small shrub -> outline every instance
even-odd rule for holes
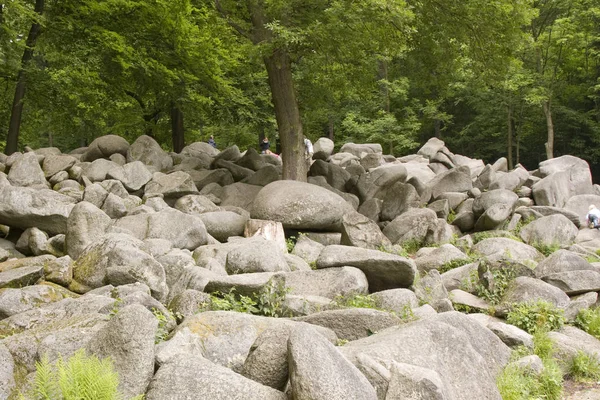
[[[266,285],[262,289],[257,296],[257,303],[258,313],[265,316],[276,317],[283,316],[283,306],[286,296],[290,289],[285,287],[284,281],[270,279]]]
[[[169,320],[175,318],[174,314],[170,311],[167,311],[169,315],[166,315],[162,312],[156,308],[152,308],[152,312],[158,321],[158,328],[155,337],[155,343],[157,344],[163,341],[165,341],[169,333],[167,327]]]
[[[341,308],[365,308],[378,309],[377,302],[369,295],[358,294],[354,294],[344,295],[339,295],[334,299],[334,303]]]
[[[491,289],[487,288],[480,283],[477,284],[475,288],[477,295],[487,301],[492,305],[496,305],[500,303],[509,285],[516,277],[516,272],[510,268],[499,268],[491,271],[493,279],[493,288]],[[480,262],[485,263],[485,259]]]
[[[520,235],[521,230],[530,223],[535,220],[535,217],[531,216],[523,220],[524,219],[519,220],[516,226],[511,232],[517,237],[521,236]]]
[[[470,258],[468,259],[457,259],[447,262],[440,267],[439,270],[440,274],[441,274],[454,269],[471,263],[475,261],[474,260]]]
[[[452,223],[456,218],[456,212],[454,210],[450,210],[450,211],[447,217],[447,222],[448,224],[452,224]]]
[[[283,316],[283,303],[289,290],[282,281],[275,282],[271,279],[261,290],[259,293],[253,293],[252,296],[247,296],[236,293],[235,287],[231,288],[228,293],[218,292],[211,294],[209,302],[201,305],[201,311],[230,311],[275,317]]]
[[[558,329],[563,325],[565,321],[562,310],[559,310],[549,303],[544,301],[538,301],[534,303],[523,303],[513,306],[512,310],[508,313],[507,322],[520,328],[531,334],[540,331],[550,331]]]
[[[288,236],[290,237],[286,238],[286,246],[288,253],[290,253],[294,250],[296,242],[296,237],[294,236]]]
[[[412,255],[416,253],[420,248],[424,247],[424,244],[422,240],[415,239],[411,239],[402,243],[401,247],[405,250],[408,255]]]
[[[45,400],[120,400],[124,398],[118,391],[119,377],[113,366],[112,361],[108,358],[101,360],[94,356],[87,356],[82,348],[65,361],[61,357],[57,362],[55,367],[51,365],[46,356],[36,363],[35,377],[31,392],[25,396],[21,394],[21,399]],[[135,399],[141,400],[144,395],[139,395]]]
[[[339,339],[338,337],[337,341],[336,346],[340,347],[345,345],[345,344],[349,343],[349,340],[345,339]]]
[[[532,246],[545,256],[547,257],[549,256],[556,251],[560,249],[560,245],[558,244],[549,244],[551,245],[540,243],[533,243]]]
[[[595,308],[593,309],[584,309],[579,312],[575,320],[575,325],[589,334],[599,339],[600,339],[600,308]]]
[[[597,358],[588,355],[580,351],[578,351],[577,355],[572,359],[569,367],[569,371],[568,375],[577,381],[581,382],[592,381],[596,381],[600,380],[600,364]]]
[[[479,242],[489,238],[495,238],[500,237],[509,238],[521,242],[523,241],[519,237],[512,234],[508,234],[504,231],[480,231],[482,232],[477,232],[471,235],[473,242],[473,244],[477,244]]]
[[[562,384],[563,382],[562,373],[556,361],[552,356],[553,350],[553,345],[546,332],[534,333],[534,353],[538,355],[542,360],[544,366],[542,374],[539,376],[529,373],[528,369],[523,369],[514,364],[508,364],[497,378],[497,385],[503,400],[517,400],[544,399],[557,400],[561,398],[562,394]],[[511,357],[511,361],[515,361],[520,358],[531,354],[530,350],[522,346],[513,351]]]

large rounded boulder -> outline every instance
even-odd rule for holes
[[[324,188],[306,183],[286,180],[273,182],[262,188],[255,198],[251,215],[255,219],[263,219],[281,222],[285,228],[315,230],[339,230],[343,216],[347,213],[353,211],[352,207],[340,196]]]

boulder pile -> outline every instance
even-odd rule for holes
[[[89,354],[111,358],[120,378],[119,388],[126,398],[144,394],[148,400],[199,398],[222,399],[501,399],[495,378],[509,362],[513,346],[532,346],[532,335],[506,322],[506,315],[515,304],[544,300],[563,312],[569,322],[582,310],[596,306],[600,289],[600,231],[587,228],[585,218],[590,203],[600,205],[600,187],[593,185],[588,163],[570,155],[541,162],[538,169],[530,172],[520,165],[510,171],[504,158],[492,164],[451,153],[440,139],[430,139],[416,154],[398,158],[383,154],[380,145],[346,143],[336,154],[331,139],[317,140],[307,183],[281,180],[281,159],[233,146],[220,151],[205,143],[193,143],[177,154],[164,152],[154,139],[143,135],[131,144],[119,136],[106,135],[67,155],[52,147],[0,157],[0,399],[16,398],[32,384],[37,362],[44,357],[51,363],[84,349]],[[600,341],[571,325],[552,334],[566,362],[579,351],[600,358]],[[360,299],[374,302],[370,308],[352,307]]]

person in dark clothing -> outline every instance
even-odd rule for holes
[[[261,154],[273,154],[270,150],[270,143],[267,137],[266,136],[260,144]]]
[[[208,145],[209,143],[212,147],[217,148],[216,141],[215,143],[214,137],[215,136],[211,135],[208,141]]]

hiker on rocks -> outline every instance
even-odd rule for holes
[[[214,137],[215,136],[211,135],[208,141],[208,144],[215,148],[217,148],[216,141],[215,143]]]
[[[307,167],[307,169],[309,169],[311,165],[312,157],[314,152],[312,143],[309,139],[305,137],[304,139],[305,151],[305,156]]]
[[[589,206],[589,210],[586,216],[586,220],[590,228],[596,228],[600,229],[600,210],[593,204]]]
[[[261,154],[275,154],[270,151],[270,143],[267,137],[266,136],[260,144]]]

